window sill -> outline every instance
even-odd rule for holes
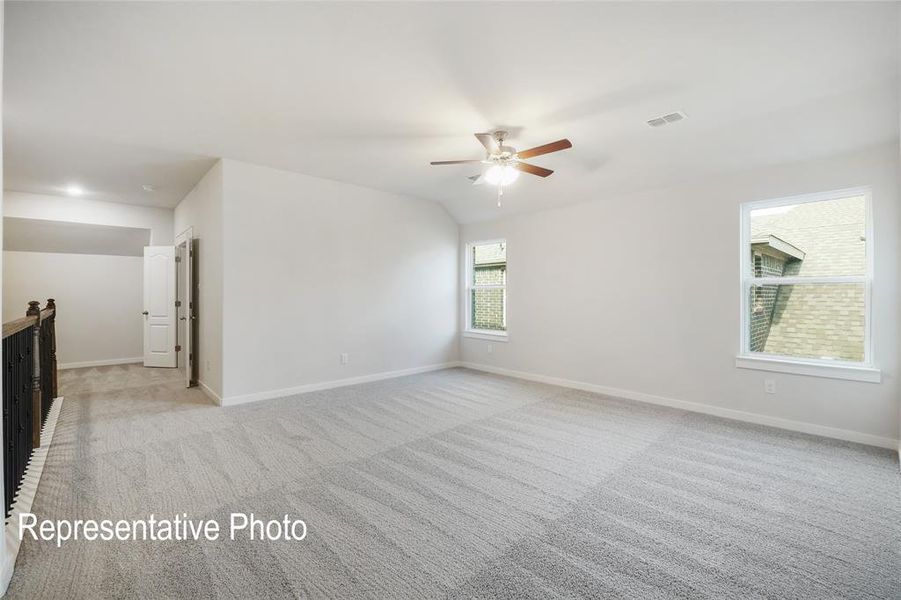
[[[752,369],[809,376],[875,383],[881,383],[881,370],[875,367],[847,364],[830,364],[817,361],[807,361],[776,357],[765,357],[741,355],[736,357],[735,364],[738,368]]]
[[[489,340],[499,342],[507,342],[508,340],[507,332],[496,332],[488,330],[466,330],[462,332],[463,337],[478,339]]]

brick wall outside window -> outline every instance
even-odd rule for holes
[[[504,299],[505,289],[482,289],[480,290],[472,290],[471,315],[471,324],[474,329],[505,331],[504,306]],[[506,265],[492,265],[488,266],[479,266],[474,268],[474,284],[503,284],[505,280]]]
[[[775,285],[765,285],[751,287],[750,344],[750,350],[757,352],[764,350],[771,324],[778,291],[781,286]],[[755,276],[760,277],[782,277],[785,265],[785,260],[765,254],[758,254],[754,256]]]

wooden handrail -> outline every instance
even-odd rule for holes
[[[26,316],[2,324],[2,336],[4,339],[27,328],[36,324],[38,317],[36,316]]]
[[[28,315],[2,324],[2,337],[5,338],[31,326],[37,325],[38,315]],[[48,303],[48,307],[40,310],[40,321],[44,321],[55,314],[55,307],[50,307]]]

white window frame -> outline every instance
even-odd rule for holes
[[[501,238],[468,242],[465,247],[464,258],[464,313],[464,328],[462,336],[472,338],[503,342],[508,340],[507,329],[508,325],[507,318],[508,309],[507,302],[507,284],[473,284],[473,251],[475,246],[504,243],[506,252],[508,248],[506,239]],[[504,289],[504,331],[478,329],[472,328],[472,292],[476,289]],[[509,273],[509,262],[506,272]]]
[[[736,362],[737,367],[803,375],[879,383],[881,379],[881,371],[874,365],[872,342],[871,306],[873,279],[873,238],[871,189],[867,187],[856,187],[825,192],[743,203],[740,208],[740,303],[741,317],[740,346]],[[866,222],[865,229],[866,274],[859,276],[803,277],[767,277],[755,278],[751,253],[751,211],[760,209],[814,202],[842,199],[862,195],[865,199]],[[832,284],[863,284],[865,292],[864,360],[860,362],[852,361],[793,357],[750,351],[749,319],[750,315],[750,291],[752,284],[763,285]]]

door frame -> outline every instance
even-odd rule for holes
[[[177,321],[185,320],[184,335],[185,339],[181,339],[179,329],[176,324],[176,342],[179,348],[178,352],[183,353],[185,368],[186,387],[196,386],[196,365],[198,364],[194,341],[196,337],[195,290],[195,257],[193,235],[193,227],[189,227],[176,236],[174,242],[176,250],[176,256],[179,256],[179,249],[185,247],[182,255],[185,259],[185,290],[180,289],[181,282],[177,275],[178,269],[176,264],[176,298],[180,298],[184,291],[184,304],[177,309]]]

